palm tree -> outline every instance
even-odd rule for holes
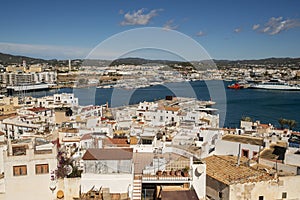
[[[252,122],[252,121],[251,117],[247,117],[249,116],[245,117],[242,117],[242,121]]]
[[[278,120],[279,125],[280,123],[281,129],[283,129],[285,124],[287,124],[287,122],[288,120],[283,118],[281,118],[279,119]]]
[[[287,120],[287,125],[288,125],[290,130],[292,130],[295,126],[296,128],[297,122],[295,120]]]

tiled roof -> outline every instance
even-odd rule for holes
[[[2,121],[2,120],[18,115],[15,113],[11,114],[9,114],[0,116],[0,121]]]
[[[262,128],[266,128],[265,129],[270,127],[270,125],[268,124],[258,124],[257,126]]]
[[[97,149],[93,148],[95,149],[88,149],[81,159],[86,160],[131,160],[133,155],[133,149],[131,148],[119,148],[101,149]]]
[[[110,138],[108,139],[112,142],[111,143],[119,145],[127,145],[128,143],[127,144],[127,139],[125,138]]]
[[[159,106],[158,109],[159,110],[174,111],[175,112],[179,110],[181,108],[179,107],[175,106],[177,107],[173,106],[175,107],[167,106]]]
[[[272,176],[264,171],[255,169],[244,164],[237,165],[237,157],[233,156],[217,156],[216,155],[205,158],[207,168],[206,172],[208,176],[221,182],[227,185],[229,185],[239,183],[244,184],[242,183],[256,182],[273,180],[275,176]]]
[[[247,135],[237,135],[231,134],[227,134],[223,136],[222,139],[223,140],[234,142],[242,143],[247,144],[263,146],[263,138],[249,136]]]
[[[84,134],[81,138],[80,140],[82,141],[83,140],[87,140],[92,139],[92,134],[90,133],[86,133],[88,134]]]
[[[161,193],[161,199],[164,200],[182,200],[186,199],[191,200],[197,200],[199,199],[195,191],[194,190],[178,191],[166,191],[162,190]]]
[[[35,107],[37,108],[33,108],[27,109],[33,112],[42,112],[48,110],[49,110],[49,109],[42,107]]]

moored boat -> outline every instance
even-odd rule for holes
[[[293,85],[289,84],[284,81],[278,79],[274,79],[272,80],[263,82],[251,85],[251,87],[249,88],[258,89],[275,90],[300,90],[300,86],[298,85]]]
[[[226,86],[231,89],[240,89],[244,88],[243,85],[242,85],[238,83],[236,83]]]

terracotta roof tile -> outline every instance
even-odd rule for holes
[[[49,109],[42,107],[35,107],[37,108],[32,108],[28,109],[29,111],[36,112],[41,112],[49,110]]]
[[[181,200],[185,199],[192,200],[197,200],[199,199],[195,191],[194,190],[180,191],[166,191],[162,190],[161,193],[161,199],[164,200]]]
[[[255,169],[244,164],[237,165],[237,157],[233,156],[219,156],[213,155],[215,156],[211,156],[204,159],[206,161],[207,169],[206,171],[207,175],[225,184],[229,185],[239,183],[244,184],[242,183],[254,182],[267,181],[272,180],[275,178],[264,171]]]
[[[104,140],[105,145],[110,146],[123,147],[127,147],[131,146],[127,143],[127,139],[125,138],[108,138]]]
[[[234,142],[242,143],[247,144],[263,146],[263,138],[258,137],[254,137],[246,135],[237,135],[231,134],[227,134],[223,136],[222,139],[223,140]]]
[[[92,139],[92,134],[90,133],[86,134],[84,134],[81,138],[80,140],[82,141],[83,140],[87,140]]]
[[[86,160],[131,160],[133,156],[133,149],[131,148],[119,148],[101,149],[97,149],[93,148],[95,149],[88,149],[81,159]]]

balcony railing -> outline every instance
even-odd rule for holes
[[[188,182],[192,180],[192,177],[190,176],[184,177],[186,176],[165,176],[149,175],[143,175],[142,177],[142,181],[148,182],[146,181],[153,182]]]

